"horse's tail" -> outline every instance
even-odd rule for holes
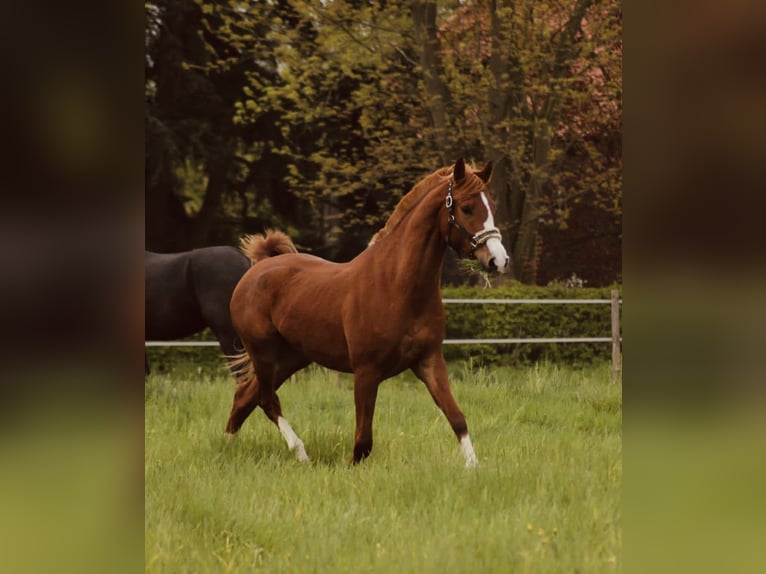
[[[233,355],[224,355],[228,366],[238,383],[245,383],[250,381],[254,376],[254,371],[251,359],[246,351]]]
[[[266,258],[288,253],[297,253],[298,251],[290,237],[283,232],[269,229],[264,234],[248,235],[243,236],[240,240],[240,249],[251,261],[254,264]]]

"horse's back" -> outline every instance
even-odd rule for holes
[[[227,349],[232,345],[233,333],[229,313],[229,304],[233,290],[250,265],[249,260],[236,248],[228,246],[213,246],[180,253],[164,254],[146,252],[146,338],[169,339],[188,336],[210,325],[219,337],[225,333]]]
[[[236,287],[231,299],[232,316],[236,317],[241,312],[255,308],[271,315],[274,306],[284,299],[292,300],[298,298],[310,296],[306,292],[306,287],[321,288],[323,277],[334,277],[342,264],[333,263],[309,254],[297,253],[299,254],[284,254],[262,260],[252,265]]]

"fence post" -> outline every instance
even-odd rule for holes
[[[612,366],[613,382],[617,381],[621,370],[620,333],[620,321],[619,292],[614,288],[611,292],[611,325],[612,347]]]

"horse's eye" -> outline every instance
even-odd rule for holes
[[[466,205],[460,207],[461,211],[466,215],[469,216],[471,215],[473,211],[471,207]]]

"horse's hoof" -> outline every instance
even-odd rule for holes
[[[297,460],[302,463],[306,463],[311,462],[305,450],[305,448],[302,442],[299,442],[295,449],[295,455]]]

